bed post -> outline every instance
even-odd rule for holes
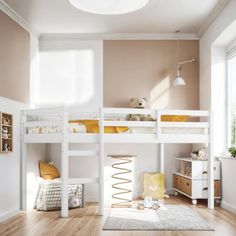
[[[165,148],[164,143],[160,143],[159,146],[159,157],[160,155],[159,160],[159,169],[160,173],[163,173],[164,175],[164,146]]]
[[[99,185],[98,189],[99,195],[99,215],[103,215],[104,213],[104,139],[103,141],[104,135],[104,112],[102,106],[99,110],[99,149],[99,157],[98,162],[99,176],[98,181]]]
[[[159,168],[158,168],[160,173],[164,173],[164,143],[158,143],[158,161],[159,159],[158,164]],[[157,141],[161,139],[161,114],[162,114],[160,110],[156,110],[156,137]]]
[[[213,115],[213,111],[211,111],[209,115],[209,119],[208,120],[210,124],[208,147],[208,208],[213,209],[214,209],[214,149],[213,142],[214,144],[213,128],[214,123],[213,119],[214,119]]]
[[[69,216],[68,211],[68,113],[66,108],[64,106],[63,111],[62,131],[62,133],[63,137],[61,145],[61,177],[62,181],[61,188],[61,217],[67,217]]]
[[[26,176],[27,168],[26,170],[27,156],[27,145],[24,141],[24,136],[25,132],[24,127],[24,123],[27,121],[25,116],[24,111],[21,111],[21,116],[20,120],[21,124],[21,209],[22,211],[26,211],[27,209],[27,180]]]

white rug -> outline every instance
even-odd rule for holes
[[[213,229],[209,226],[207,222],[200,217],[197,213],[188,207],[183,205],[164,205],[157,210],[147,209],[143,210],[139,210],[132,208],[112,208],[110,213],[103,228],[105,230],[142,230],[165,231],[176,231],[174,230],[183,231],[212,231]]]

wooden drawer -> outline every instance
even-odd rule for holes
[[[173,186],[178,190],[190,196],[195,199],[204,199],[208,198],[208,181],[206,180],[194,180],[190,179],[174,174],[173,177]],[[214,184],[215,197],[221,197],[221,182],[220,180],[216,180],[215,179]]]
[[[174,188],[177,188],[178,190],[179,186],[179,176],[174,174],[173,177],[173,184]]]
[[[214,183],[214,196],[217,197],[221,197],[221,181],[219,180],[215,180]]]
[[[192,180],[192,197],[196,199],[203,199],[208,198],[208,181],[206,180]],[[217,180],[215,180],[214,183],[214,197],[221,197],[221,181]]]
[[[204,179],[208,179],[208,162],[206,161],[192,161],[192,178],[195,179],[200,179],[200,180]],[[220,163],[219,161],[215,161],[214,164],[214,179],[216,180],[220,180]]]
[[[182,178],[182,184],[181,189],[182,187],[182,192],[186,193],[187,195],[191,196],[192,190],[191,180],[186,178]]]
[[[187,195],[191,196],[192,188],[191,179],[190,179],[180,176],[174,174],[174,187],[182,192],[187,194]]]

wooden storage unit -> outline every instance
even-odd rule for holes
[[[197,204],[197,199],[208,199],[208,182],[207,169],[208,161],[203,161],[193,160],[190,158],[177,158],[180,169],[176,170],[173,175],[173,186],[177,194],[178,192],[183,194],[191,198],[193,204]],[[221,197],[221,191],[220,168],[220,161],[215,161],[214,168],[214,186],[215,198],[220,199]],[[187,174],[180,168],[185,168],[188,169]]]
[[[13,150],[13,118],[12,114],[4,113],[5,112],[0,112],[0,131],[1,129],[0,136],[0,152],[12,152]]]

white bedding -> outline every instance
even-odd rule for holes
[[[200,128],[162,128],[162,134],[204,134],[204,129]],[[60,133],[62,129],[58,126],[43,126],[41,127],[28,127],[28,134],[43,134],[56,133]],[[132,127],[125,133],[142,134],[154,134],[156,133],[156,129],[147,127],[143,128],[137,127]],[[74,123],[69,123],[68,129],[70,134],[71,133],[87,133],[87,130],[85,125],[84,124]]]
[[[58,133],[62,132],[62,131],[60,126],[38,126],[36,127],[28,127],[27,132],[28,130],[28,134],[45,134],[54,133]],[[69,133],[87,133],[87,130],[85,125],[77,123],[69,123],[68,126]]]

